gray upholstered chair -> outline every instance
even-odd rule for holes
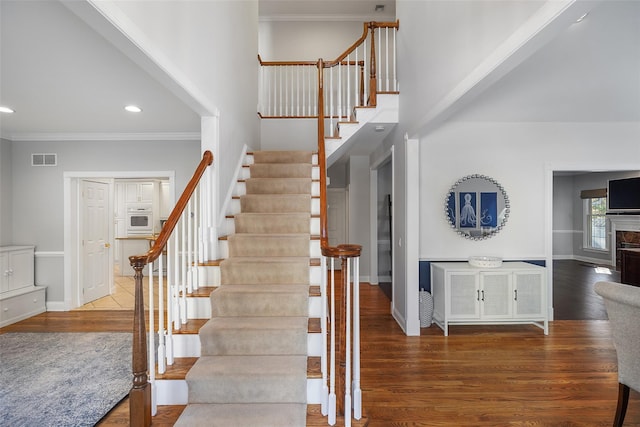
[[[618,380],[619,384],[617,408],[613,425],[622,427],[627,407],[630,389],[640,391],[640,287],[633,286],[619,283],[602,281],[595,284],[595,292],[603,297],[610,323],[618,361]]]

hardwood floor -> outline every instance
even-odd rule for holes
[[[556,260],[553,264],[553,291],[554,319],[559,320],[604,320],[608,319],[602,299],[593,291],[593,285],[598,281],[620,281],[620,273],[615,270],[580,261],[568,260]]]
[[[447,338],[438,327],[423,328],[419,337],[406,337],[389,313],[389,301],[379,287],[363,283],[361,287],[362,319],[362,387],[364,408],[370,427],[443,426],[608,426],[612,424],[617,395],[616,357],[610,336],[608,320],[555,321],[551,323],[549,336],[545,336],[540,329],[532,326],[452,326]],[[89,331],[94,330],[131,331],[131,313],[126,311],[75,311],[66,313],[46,313],[0,329],[0,333],[16,331]],[[100,426],[128,425],[128,403],[126,399],[100,422]],[[161,407],[153,422],[153,426],[171,426],[183,410],[183,406]],[[640,426],[640,393],[632,390],[625,426]],[[308,426],[326,425],[324,419],[312,415],[308,419]]]

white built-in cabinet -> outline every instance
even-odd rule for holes
[[[541,327],[548,335],[548,322],[546,290],[546,268],[523,262],[506,262],[497,268],[476,268],[465,262],[431,263],[431,283],[434,305],[433,320],[448,335],[449,324],[511,324],[530,323]]]
[[[152,203],[154,200],[154,182],[126,182],[125,185],[125,203]]]
[[[8,325],[46,311],[45,298],[45,287],[34,285],[34,246],[5,246],[0,248],[0,327]]]

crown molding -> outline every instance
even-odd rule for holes
[[[15,142],[18,141],[200,141],[201,137],[199,132],[145,132],[141,133],[19,133],[8,135],[2,135],[2,138]]]
[[[381,22],[395,21],[396,19],[395,15],[388,14],[356,15],[333,15],[329,14],[323,15],[303,15],[286,14],[284,15],[279,15],[259,16],[259,22],[282,22],[286,21],[297,22],[312,22],[310,21],[325,22],[329,21],[332,22],[338,21],[343,22],[360,22],[358,23],[374,21]]]

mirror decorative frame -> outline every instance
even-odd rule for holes
[[[510,213],[510,201],[504,188],[494,179],[484,175],[474,174],[463,177],[454,183],[445,197],[444,210],[449,225],[459,236],[472,240],[484,240],[497,234],[505,225]]]

